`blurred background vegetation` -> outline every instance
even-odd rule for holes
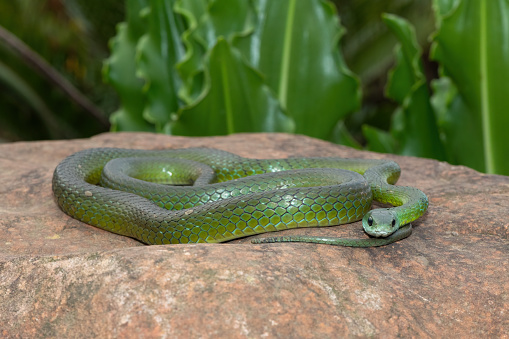
[[[0,2],[0,25],[15,35],[41,56],[92,101],[107,118],[119,105],[117,93],[102,81],[101,71],[103,62],[109,55],[108,42],[115,34],[115,26],[125,19],[125,4],[123,0],[88,1],[84,0],[19,0]],[[395,104],[383,97],[387,71],[394,62],[393,50],[396,40],[381,21],[381,12],[396,13],[416,24],[420,43],[428,49],[427,38],[433,29],[433,17],[429,0],[420,1],[404,0],[374,1],[366,0],[336,0],[342,25],[348,30],[341,42],[346,62],[353,72],[359,75],[363,87],[364,99],[362,110],[347,121],[357,137],[361,138],[361,125],[365,122],[387,129]],[[15,88],[4,73],[0,80],[0,140],[7,141],[52,139],[90,136],[110,129],[92,117],[47,80],[32,69],[4,43],[0,43],[0,66],[6,74],[6,67],[25,85],[21,88]],[[39,101],[34,103],[26,99],[24,91],[36,94]],[[437,70],[432,64],[429,68],[432,75]]]
[[[124,73],[108,46],[109,41],[117,34],[116,25],[127,20],[129,30],[138,29],[136,40],[144,33],[150,42],[152,26],[157,19],[144,11],[140,20],[138,13],[129,13],[129,9],[141,9],[149,3],[164,6],[175,1],[138,1],[104,0],[100,2],[83,0],[19,0],[0,2],[0,72],[0,142],[85,137],[109,130],[150,130],[172,134],[193,135],[186,123],[184,112],[200,117],[199,93],[195,91],[197,72],[192,73],[190,85],[178,93],[181,104],[177,115],[168,115],[168,121],[158,125],[157,114],[153,114],[154,106],[142,109],[140,120],[133,123],[122,118],[129,107],[126,100],[133,92],[119,90],[116,75]],[[358,148],[365,147],[371,150],[430,157],[468,165],[482,171],[509,174],[509,168],[485,160],[481,140],[474,140],[480,153],[477,159],[470,160],[469,155],[461,155],[457,145],[462,138],[453,140],[445,113],[456,101],[458,89],[448,80],[449,71],[443,54],[444,67],[430,60],[431,37],[441,19],[433,14],[451,12],[452,1],[410,0],[335,0],[334,4],[345,32],[337,31],[341,54],[336,60],[346,67],[343,75],[351,79],[352,89],[362,96],[360,101],[351,103],[331,133],[324,136],[313,132],[308,134]],[[425,103],[428,116],[430,111],[445,128],[425,129],[424,134],[430,134],[429,151],[406,141],[408,134],[420,133],[408,127],[411,133],[401,134],[402,126],[422,125],[422,121],[407,121],[405,115],[412,112],[411,102]],[[199,69],[210,67],[211,75],[213,70],[212,58],[235,57],[236,50],[243,51],[244,42],[228,38],[224,41],[217,37],[210,43],[209,57]],[[269,130],[304,132],[285,120],[285,114],[291,114],[291,103],[280,103],[281,111],[276,106],[274,115],[281,117]],[[52,69],[46,73],[40,70],[18,50],[13,35],[49,64],[41,66]],[[131,74],[152,80],[151,87],[157,86],[157,78],[152,78],[148,67],[138,64]],[[179,33],[184,35],[191,24],[191,18],[184,16],[175,24],[183,29]],[[147,45],[136,50],[137,57],[155,58]],[[127,47],[119,33],[115,39],[117,48]],[[431,98],[432,88],[440,88],[444,96]],[[409,80],[408,91],[398,89],[396,85]],[[231,125],[225,133],[244,130]],[[208,39],[207,33],[202,35],[189,43]],[[382,17],[382,13],[393,13],[399,17]],[[417,84],[425,85],[420,87],[424,92],[414,93]],[[445,77],[443,81],[434,83],[440,74]],[[61,77],[62,81],[51,78],[56,73]],[[103,63],[106,59],[107,66],[103,75]],[[493,0],[499,3],[507,4],[506,0]],[[189,12],[200,9],[183,8]],[[140,89],[148,90],[141,82]],[[117,117],[109,120],[114,111]],[[145,25],[142,30],[134,26]],[[272,97],[265,99],[270,104]],[[416,28],[414,32],[408,24]],[[179,76],[186,80],[180,71]]]
[[[65,93],[37,71],[9,44],[0,38],[0,141],[8,141],[72,138],[90,136],[109,129],[107,117],[119,104],[116,92],[102,81],[101,71],[103,61],[108,55],[108,42],[115,33],[115,25],[124,18],[124,1],[23,0],[15,1],[0,1],[0,25],[7,31],[16,37],[47,62],[57,72],[84,95],[102,115],[103,119],[97,118],[77,104]]]

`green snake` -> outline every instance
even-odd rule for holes
[[[222,242],[251,235],[294,228],[338,225],[362,220],[363,228],[371,237],[363,239],[347,239],[303,236],[254,239],[256,243],[290,241],[309,242],[358,247],[383,246],[406,237],[412,232],[410,223],[424,214],[428,206],[428,198],[423,192],[415,188],[394,185],[400,176],[400,168],[393,160],[351,159],[332,157],[273,159],[250,159],[217,149],[201,148],[155,150],[142,150],[107,148],[86,149],[67,157],[54,169],[53,190],[57,203],[65,213],[78,220],[111,232],[134,238],[146,244],[209,243]],[[397,207],[370,210],[372,199]]]

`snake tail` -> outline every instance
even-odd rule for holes
[[[290,236],[272,237],[258,238],[251,240],[251,243],[256,244],[291,242],[296,242],[313,243],[347,247],[376,247],[385,246],[403,239],[411,235],[412,231],[412,226],[409,224],[402,227],[396,232],[385,238],[348,239],[348,238],[327,237],[313,236]]]

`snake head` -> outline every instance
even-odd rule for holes
[[[372,236],[377,237],[386,237],[397,231],[400,227],[398,218],[397,214],[390,209],[376,209],[368,212],[363,218],[362,222],[365,232]]]

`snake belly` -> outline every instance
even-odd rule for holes
[[[399,166],[394,161],[369,159],[347,159],[332,157],[312,158],[264,159],[244,158],[228,152],[206,148],[173,149],[152,151],[108,148],[83,150],[66,158],[56,167],[53,178],[53,190],[59,207],[73,218],[108,231],[134,238],[146,244],[166,244],[208,242],[221,242],[256,234],[294,228],[339,225],[363,219],[363,227],[370,234],[387,238],[358,240],[354,239],[342,239],[331,244],[362,247],[386,245],[411,234],[411,227],[406,225],[424,214],[428,205],[428,198],[419,189],[394,185],[401,174]],[[125,157],[127,162],[116,167],[129,169],[133,166],[131,158],[138,158],[142,173],[133,179],[125,172],[118,182],[105,180],[102,175],[111,160],[119,161]],[[379,231],[378,216],[366,217],[374,211],[390,215],[394,222],[382,226],[390,230]],[[397,206],[393,208],[370,210],[372,199]],[[327,243],[308,237],[284,237],[273,241],[301,241]],[[157,185],[138,179],[171,184],[195,184],[189,187]],[[167,170],[172,163],[176,164],[176,170]]]

